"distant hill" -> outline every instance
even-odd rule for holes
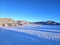
[[[60,25],[60,23],[54,22],[56,21],[52,21],[40,22],[30,22],[22,20],[14,20],[10,18],[0,18],[0,27],[5,26],[3,27],[8,26],[17,26],[30,25]]]
[[[29,24],[29,22],[21,20],[17,21],[19,20],[14,20],[10,18],[0,18],[0,27],[3,26],[20,26],[24,25]]]
[[[34,22],[34,24],[38,24],[45,25],[60,25],[60,23],[53,21],[48,21],[44,22]]]

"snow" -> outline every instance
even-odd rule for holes
[[[37,28],[33,26],[34,27],[25,26],[21,26],[23,27],[1,27],[0,30],[0,37],[1,35],[0,40],[0,45],[41,45],[39,44],[44,45],[60,45],[60,30],[48,29],[43,29],[45,28],[41,29]]]

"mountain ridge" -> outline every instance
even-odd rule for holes
[[[29,25],[60,25],[60,23],[53,21],[40,22],[30,22],[23,20],[16,20],[9,18],[0,18],[0,27],[3,26],[16,26]]]

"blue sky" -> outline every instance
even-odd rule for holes
[[[11,18],[16,20],[20,20],[33,21],[43,21],[52,20],[58,22],[60,22],[60,1],[58,0],[0,0],[0,17],[3,18]]]

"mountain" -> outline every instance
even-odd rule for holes
[[[38,24],[45,25],[60,25],[60,23],[53,21],[48,21],[44,22],[34,22],[34,24]]]
[[[30,22],[22,20],[14,20],[10,18],[0,18],[0,27],[1,27],[5,26],[3,27],[8,26],[18,26],[31,25],[60,25],[60,23],[54,22],[56,21],[52,21],[40,22]]]
[[[5,26],[20,26],[24,25],[29,24],[29,22],[21,20],[17,21],[19,20],[14,20],[10,18],[0,18],[0,27]]]
[[[0,18],[0,26],[17,26],[16,21],[10,18]]]

